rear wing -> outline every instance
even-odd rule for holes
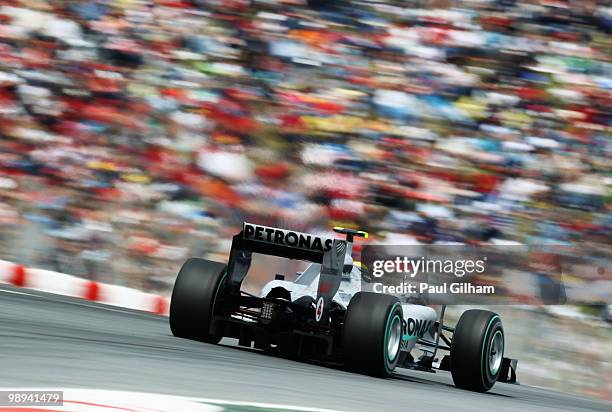
[[[332,249],[334,239],[298,232],[265,226],[257,225],[245,222],[242,230],[234,240],[232,248],[237,245],[256,253],[271,255],[292,259],[304,260],[319,263],[323,263],[323,259],[324,253]]]
[[[321,270],[317,296],[317,322],[326,323],[328,318],[327,314],[333,297],[336,293],[340,284],[345,255],[347,251],[347,241],[329,238],[293,231],[244,222],[241,232],[233,237],[228,266],[229,286],[234,293],[239,293],[241,284],[250,268],[252,253],[257,253],[276,256],[291,259],[303,260],[321,264]]]

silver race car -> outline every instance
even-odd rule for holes
[[[515,383],[517,360],[504,358],[504,332],[499,314],[484,310],[469,310],[464,312],[454,328],[444,324],[445,306],[441,306],[439,317],[432,307],[402,301],[398,297],[369,291],[363,275],[366,269],[351,258],[354,237],[367,237],[367,232],[342,228],[333,229],[345,236],[345,240],[326,238],[314,235],[248,223],[244,223],[242,231],[233,237],[228,264],[196,258],[188,259],[180,270],[174,286],[170,310],[170,326],[174,336],[217,344],[223,337],[236,338],[240,346],[253,347],[297,359],[314,360],[339,364],[351,371],[379,377],[388,377],[398,367],[433,372],[437,369],[450,370],[455,386],[481,392],[491,389],[496,381]],[[265,285],[258,296],[241,291],[241,285],[249,270],[253,252],[312,262],[294,281],[287,281],[281,274]],[[449,353],[438,358],[440,349]]]

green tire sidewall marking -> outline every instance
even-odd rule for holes
[[[393,316],[392,315],[396,307],[401,305],[398,301],[390,309],[386,324],[385,331],[383,350],[384,358],[385,360],[384,365],[387,372],[391,372],[388,366],[388,362],[393,362],[399,355],[399,350],[394,358],[389,358],[389,354],[387,349],[388,347],[388,341],[389,337],[390,327],[396,317],[401,319],[399,315]]]
[[[496,319],[500,321],[500,317],[497,314],[490,319],[485,332],[483,339],[483,343],[481,351],[481,371],[487,373],[485,372],[490,372],[488,368],[488,362],[485,363],[485,357],[484,355],[485,349],[487,345],[487,338],[491,327]],[[482,382],[484,386],[487,386],[485,381],[484,380],[484,373],[482,377]]]

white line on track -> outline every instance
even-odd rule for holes
[[[298,412],[343,412],[338,410],[320,408],[281,404],[269,403],[265,403],[246,401],[232,401],[215,399],[205,398],[192,398],[191,401],[220,405],[243,406],[265,409],[283,409]]]
[[[150,312],[140,311],[136,309],[126,310],[118,308],[103,306],[103,304],[92,304],[75,301],[67,300],[57,301],[57,302],[80,306],[109,311],[130,314],[137,314],[141,313],[146,314],[151,314]],[[65,295],[61,295],[53,294],[49,292],[44,292],[51,296],[47,296],[35,293],[30,293],[24,292],[5,289],[0,289],[0,293],[5,293],[23,295],[35,297],[49,300],[53,300],[52,296],[59,296],[66,297]]]
[[[7,293],[23,295],[32,296],[39,296],[34,294],[23,292],[10,290],[0,289],[0,293]]]

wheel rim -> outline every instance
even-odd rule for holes
[[[495,375],[498,371],[501,365],[503,356],[504,344],[504,339],[501,330],[497,330],[493,336],[490,346],[489,353],[488,361],[489,365],[489,369],[492,375]]]
[[[387,351],[388,360],[392,361],[396,358],[399,352],[401,339],[401,321],[400,317],[396,315],[391,321],[388,330]]]

